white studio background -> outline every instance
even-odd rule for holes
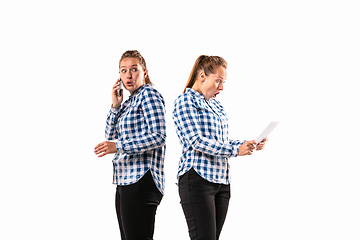
[[[230,121],[230,136],[234,139],[254,139],[271,120],[282,121],[271,135],[265,150],[250,156],[231,159],[232,171],[232,195],[228,215],[220,239],[258,240],[263,239],[335,239],[360,240],[360,159],[358,151],[359,123],[359,98],[358,93],[360,57],[359,6],[357,1],[342,0],[326,1],[179,1],[175,3],[168,1],[3,1],[0,5],[1,35],[1,84],[0,88],[1,120],[0,203],[1,239],[120,239],[114,206],[115,188],[112,184],[112,155],[98,159],[93,152],[94,145],[104,140],[105,119],[111,104],[110,90],[118,75],[118,60],[123,52],[130,49],[138,49],[147,61],[150,77],[166,100],[167,117],[166,192],[156,216],[155,239],[188,239],[187,227],[175,185],[180,148],[171,119],[172,102],[182,92],[195,59],[202,54],[223,56],[228,62],[228,80],[219,98],[227,110]]]

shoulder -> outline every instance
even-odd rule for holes
[[[142,87],[140,94],[142,100],[156,99],[160,100],[164,103],[165,102],[163,97],[160,92],[156,89],[154,87],[152,84],[147,84]]]
[[[202,95],[201,95],[195,91],[191,89],[187,88],[185,92],[178,96],[174,102],[174,105],[181,103],[193,104],[197,104],[201,103],[203,99],[202,100]]]
[[[196,98],[192,95],[188,93],[183,93],[177,97],[174,102],[174,108],[184,107],[188,107],[192,105],[196,104]]]

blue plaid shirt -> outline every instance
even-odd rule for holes
[[[173,118],[175,125],[177,135],[182,146],[182,155],[180,159],[178,171],[178,178],[184,174],[192,168],[201,176],[206,180],[213,183],[226,184],[230,184],[230,174],[229,157],[237,157],[239,148],[245,141],[235,140],[237,141],[229,140],[228,135],[228,119],[224,109],[220,103],[213,98],[207,101],[203,95],[193,89],[187,88],[185,93],[179,96],[174,103]]]
[[[155,183],[161,193],[164,194],[164,184],[165,180],[164,171],[165,144],[166,136],[165,113],[165,103],[161,94],[151,85],[144,85],[130,96],[122,105],[119,109],[111,108],[107,116],[105,134],[106,140],[116,140],[117,153],[115,153],[113,160],[113,183],[117,185],[128,185],[137,182],[146,172],[150,170]]]

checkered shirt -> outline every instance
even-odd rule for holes
[[[136,182],[150,170],[155,183],[161,193],[164,194],[164,184],[165,180],[164,171],[165,144],[166,136],[165,113],[165,103],[162,96],[153,86],[148,84],[143,86],[135,92],[117,109],[111,108],[107,116],[105,134],[106,140],[115,140],[117,151],[114,156],[113,161],[113,184],[120,185],[128,185]]]
[[[179,162],[178,173],[178,178],[192,168],[201,176],[206,180],[210,182],[222,184],[230,184],[230,173],[229,158],[237,156],[239,146],[246,142],[238,140],[234,141],[228,139],[228,119],[224,109],[218,100],[213,98],[207,101],[203,95],[193,89],[187,88],[185,93],[179,96],[174,103],[173,118],[178,138],[182,147],[182,155]]]

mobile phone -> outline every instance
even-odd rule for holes
[[[120,89],[118,91],[119,96],[121,96],[120,91],[122,87],[122,82],[120,77],[119,76],[120,85]]]

